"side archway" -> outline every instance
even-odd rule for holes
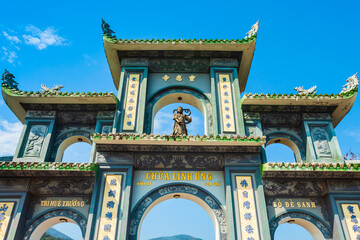
[[[80,227],[83,237],[85,236],[86,226],[87,220],[78,213],[74,211],[66,209],[58,209],[56,210],[52,210],[40,216],[33,221],[28,227],[26,231],[24,236],[24,240],[39,240],[48,229],[57,224],[62,222],[65,219],[67,222],[76,224]]]
[[[152,133],[153,129],[153,120],[157,112],[163,107],[172,103],[185,103],[190,105],[198,109],[202,113],[204,120],[204,129],[206,135],[212,135],[214,132],[212,108],[211,104],[208,98],[202,93],[195,89],[187,88],[172,87],[170,88],[163,89],[153,96],[146,104],[144,124],[144,131],[148,134]]]
[[[301,141],[297,138],[289,134],[281,132],[272,132],[274,133],[267,134],[266,137],[267,143],[266,141],[266,146],[270,145],[271,144],[278,143],[283,144],[288,147],[293,151],[295,156],[296,162],[300,162],[305,161],[305,150],[303,146]]]
[[[301,226],[307,230],[312,236],[315,240],[328,240],[332,239],[332,234],[328,227],[320,220],[313,216],[309,214],[302,212],[288,212],[279,216],[270,222],[270,229],[271,239],[274,239],[274,235],[277,228],[280,224],[287,223],[292,223],[297,224]]]
[[[57,138],[53,147],[53,149],[52,160],[56,162],[61,162],[64,152],[69,146],[75,143],[80,142],[84,142],[89,144],[92,145],[92,141],[90,139],[90,132],[84,131],[71,131],[62,135]]]
[[[149,211],[155,206],[161,202],[175,197],[179,197],[193,201],[203,207],[205,211],[209,214],[214,224],[215,230],[215,235],[217,240],[227,239],[227,233],[226,220],[225,213],[218,201],[212,196],[204,190],[196,186],[191,185],[187,184],[177,184],[175,185],[171,185],[163,186],[154,190],[142,199],[137,205],[131,213],[129,227],[128,232],[130,240],[135,240],[139,239],[139,235],[142,222]]]

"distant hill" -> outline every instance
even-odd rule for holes
[[[166,237],[161,237],[149,239],[150,240],[201,240],[203,239],[193,237],[188,235],[182,234],[180,234],[178,235]]]
[[[46,232],[41,238],[40,240],[73,240],[73,239],[66,235],[60,232],[53,228],[51,228],[46,231]]]

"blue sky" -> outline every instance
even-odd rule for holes
[[[21,89],[37,91],[42,83],[48,86],[59,84],[65,85],[64,91],[115,91],[102,45],[101,18],[106,20],[119,38],[208,38],[241,39],[257,20],[261,19],[254,59],[245,92],[272,93],[294,93],[294,86],[303,86],[307,88],[318,85],[318,93],[338,93],[348,77],[360,70],[360,33],[359,28],[360,22],[357,12],[360,6],[360,1],[234,1],[191,1],[187,0],[179,2],[165,1],[109,1],[101,3],[97,1],[14,1],[1,2],[3,11],[0,17],[0,71],[6,68],[15,75]],[[22,126],[0,97],[0,156],[13,155]],[[356,153],[360,153],[359,100],[357,100],[350,112],[338,126],[336,131],[341,148],[344,154],[350,149]]]

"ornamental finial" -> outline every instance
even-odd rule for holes
[[[295,87],[294,90],[295,90],[300,94],[306,94],[304,95],[310,94],[314,94],[317,92],[315,91],[317,87],[316,85],[312,87],[307,90],[304,89],[303,86],[299,87]]]
[[[347,82],[343,87],[342,92],[341,90],[340,94],[342,93],[346,93],[356,88],[359,84],[359,80],[357,76],[357,73],[355,73],[355,74],[348,78],[346,81]]]
[[[17,88],[18,83],[14,80],[15,76],[6,69],[5,70],[5,71],[2,76],[3,84],[5,84],[9,87],[13,89],[14,89],[18,90],[18,86]]]
[[[110,25],[103,20],[105,19],[102,19],[102,23],[101,25],[103,33],[103,35],[105,35],[110,38],[116,38],[116,36],[112,34],[115,33],[115,32],[110,29]]]
[[[246,38],[244,39],[250,38],[255,35],[256,35],[259,29],[259,21],[261,20],[259,20],[253,25],[252,26],[250,31],[246,33],[248,35],[244,37]]]

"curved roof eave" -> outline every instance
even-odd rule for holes
[[[349,112],[353,105],[355,101],[357,94],[357,90],[353,92],[348,94],[324,95],[298,95],[300,94],[292,95],[278,95],[276,96],[268,94],[267,95],[261,94],[245,94],[242,99],[241,102],[242,105],[280,105],[303,106],[332,106],[336,107],[334,111],[331,114],[333,126],[336,127],[345,116]]]
[[[60,93],[53,95],[44,95],[40,93],[26,93],[16,90],[20,93],[14,93],[12,89],[7,89],[2,86],[2,93],[4,100],[9,107],[19,120],[24,124],[25,120],[26,109],[22,105],[22,103],[29,104],[44,104],[42,105],[51,104],[115,104],[115,106],[118,102],[116,96],[112,93],[101,94],[101,95],[94,93],[90,94],[81,94],[65,95],[65,93]]]

